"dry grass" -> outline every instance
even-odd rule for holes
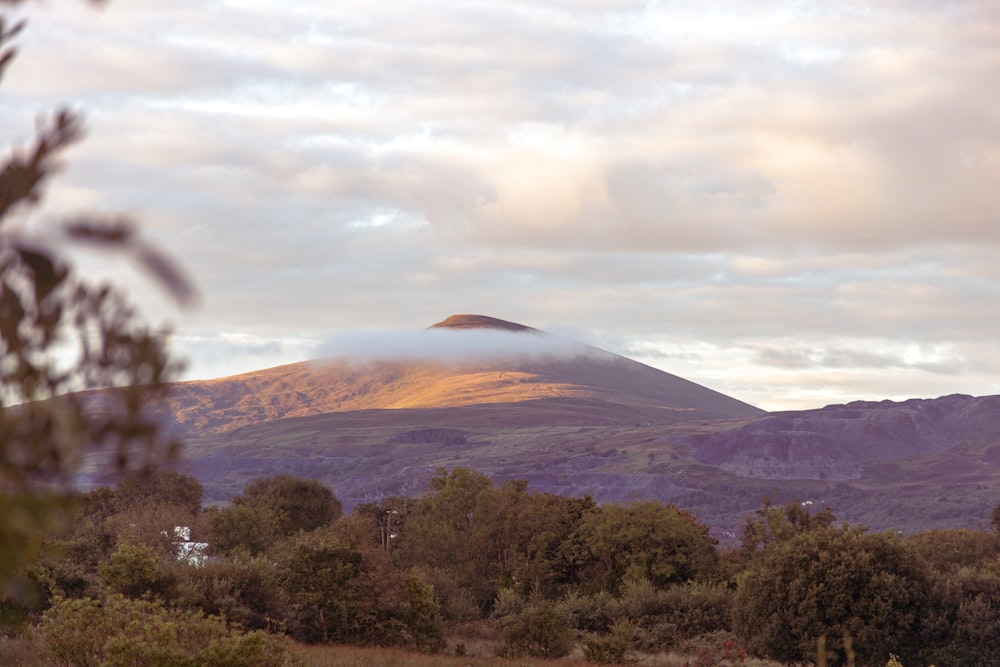
[[[577,651],[569,657],[553,660],[527,657],[515,659],[507,659],[484,655],[455,656],[451,655],[424,655],[391,648],[367,648],[344,646],[314,646],[298,645],[295,650],[305,667],[545,667],[594,667],[595,663],[587,662]],[[645,656],[636,662],[627,663],[628,667],[683,667],[688,664],[696,664],[695,658],[671,653]],[[781,667],[780,663],[750,658],[739,664],[745,667]]]
[[[565,667],[589,667],[591,663],[578,659],[545,660],[536,658],[506,659],[494,657],[472,656],[423,655],[398,649],[386,648],[366,648],[343,646],[299,646],[296,651],[306,667],[528,667],[540,667],[546,665]]]
[[[4,667],[47,667],[53,664],[51,656],[45,648],[42,642],[36,639],[30,633],[20,636],[0,636],[0,664]]]
[[[468,655],[460,656],[438,654],[426,655],[393,648],[367,648],[337,645],[311,645],[295,644],[293,654],[301,661],[302,667],[551,667],[594,667],[594,663],[587,662],[578,648],[571,656],[556,660],[533,658],[505,659],[492,656],[493,643],[470,636],[464,641]],[[19,637],[0,637],[0,664],[4,667],[52,667],[53,659],[41,642],[29,635]],[[628,667],[682,667],[686,664],[695,664],[693,657],[674,654],[648,655]],[[744,667],[781,667],[780,663],[750,659],[740,664]],[[454,644],[449,644],[450,650],[454,651]]]

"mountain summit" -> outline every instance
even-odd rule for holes
[[[531,332],[540,333],[539,330],[523,325],[487,316],[471,314],[455,314],[438,323],[431,325],[430,329],[454,329],[458,330],[473,329],[493,329],[517,332]]]

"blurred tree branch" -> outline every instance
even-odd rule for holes
[[[138,236],[134,223],[124,218],[75,218],[47,236],[25,235],[16,228],[14,216],[26,217],[41,204],[47,183],[58,170],[63,152],[84,136],[80,115],[62,108],[39,122],[34,140],[28,148],[14,148],[0,163],[0,585],[31,552],[42,525],[56,517],[61,506],[54,492],[69,490],[86,452],[107,451],[120,469],[137,462],[148,463],[173,454],[177,444],[160,441],[156,416],[149,409],[149,401],[162,393],[177,368],[167,357],[164,331],[154,330],[140,318],[119,288],[106,284],[92,284],[79,275],[61,248],[64,241],[98,246],[134,260],[182,306],[194,299],[194,289],[176,264]],[[25,27],[23,19],[12,23],[0,15],[0,80],[17,56],[11,43]],[[18,6],[25,0],[0,0],[0,9]]]

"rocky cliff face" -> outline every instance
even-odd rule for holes
[[[859,478],[869,464],[922,455],[949,452],[969,446],[984,447],[1000,446],[1000,396],[974,397],[962,395],[953,395],[934,399],[913,399],[901,402],[856,402],[814,410],[775,413],[731,431],[693,436],[687,439],[697,460],[742,477],[770,479],[812,479],[847,480]]]

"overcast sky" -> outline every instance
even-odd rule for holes
[[[6,144],[30,141],[36,116],[63,103],[86,112],[88,132],[31,224],[82,211],[134,213],[151,239],[181,260],[202,294],[200,307],[177,311],[127,267],[85,255],[83,265],[126,279],[152,319],[174,323],[174,346],[193,378],[215,377],[310,358],[361,332],[416,331],[455,313],[480,313],[567,335],[661,368],[767,409],[807,408],[852,400],[1000,393],[1000,4],[994,0],[675,1],[558,0],[550,2],[374,0],[119,0],[100,12],[83,3],[51,0],[21,10],[31,19],[19,55],[0,88],[0,138]]]

